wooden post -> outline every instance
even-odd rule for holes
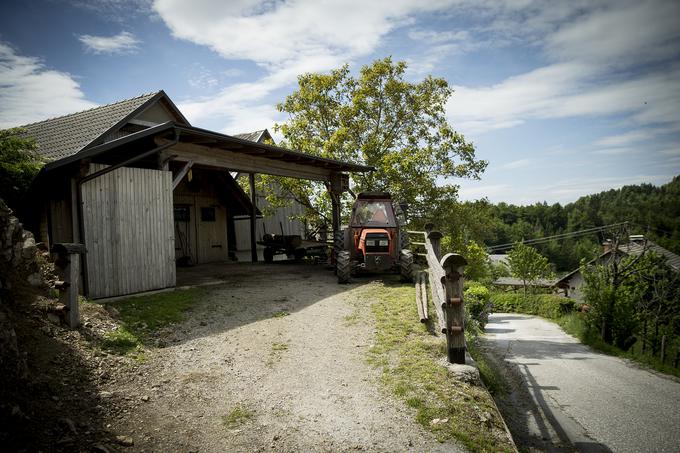
[[[464,322],[463,279],[464,266],[468,263],[461,255],[449,253],[441,259],[441,265],[445,272],[442,283],[445,285],[445,312],[447,332],[446,331],[448,361],[451,363],[464,364],[466,351],[464,331]]]
[[[438,231],[431,231],[427,234],[431,244],[435,255],[437,260],[441,260],[441,239],[444,235]]]
[[[257,212],[256,203],[255,180],[255,173],[249,173],[249,186],[251,198],[250,226],[250,237],[251,257],[253,263],[258,261],[257,247],[256,240],[256,210]]]
[[[666,347],[666,335],[663,335],[661,341],[661,362],[663,365],[665,361]]]
[[[428,317],[427,310],[427,295],[425,287],[425,279],[424,272],[419,272],[416,277],[416,284],[415,288],[416,292],[416,301],[420,322],[423,323],[427,322]]]
[[[60,302],[64,304],[67,308],[68,322],[69,327],[76,328],[80,323],[78,299],[79,289],[80,265],[80,255],[86,252],[84,244],[66,243],[53,244],[52,253],[58,254],[55,264],[58,269],[63,281],[58,289],[60,290]]]

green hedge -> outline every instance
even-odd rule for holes
[[[466,281],[464,293],[465,306],[468,318],[477,322],[482,330],[488,321],[488,317],[491,311],[490,295],[491,294],[488,288],[477,282],[473,281]]]
[[[536,315],[551,319],[556,319],[574,310],[575,302],[571,299],[551,294],[530,294],[526,296],[520,293],[505,293],[497,292],[491,294],[490,300],[493,305],[493,312],[515,312]]]

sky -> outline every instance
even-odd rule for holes
[[[482,198],[517,204],[571,202],[581,196],[630,184],[665,184],[680,172],[680,2],[676,0],[633,1],[623,0],[427,0],[191,0],[1,0],[0,5],[0,128],[17,126],[164,89],[194,126],[232,134],[268,128],[287,119],[275,106],[296,89],[297,75],[307,72],[327,72],[347,63],[355,74],[361,66],[386,56],[408,62],[407,78],[415,83],[429,74],[446,79],[454,91],[447,105],[447,118],[454,128],[475,144],[477,157],[490,163],[479,181],[456,179],[463,201]]]

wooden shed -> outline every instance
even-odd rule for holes
[[[40,154],[49,160],[34,182],[29,193],[30,207],[23,215],[27,222],[43,242],[83,242],[88,251],[83,260],[83,293],[91,298],[104,298],[175,286],[177,259],[203,263],[227,260],[235,244],[234,217],[249,215],[251,248],[254,255],[256,203],[248,197],[232,177],[233,172],[247,172],[252,185],[255,173],[261,173],[323,181],[327,182],[334,202],[334,229],[339,227],[339,197],[346,185],[347,172],[370,171],[369,167],[323,158],[194,127],[186,119],[163,91],[24,126],[38,144]]]

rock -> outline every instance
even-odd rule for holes
[[[69,429],[74,435],[78,434],[75,424],[71,419],[67,418],[62,418],[58,420]]]
[[[129,436],[119,435],[115,437],[116,444],[117,443],[122,446],[130,447],[134,445],[134,440]]]
[[[111,398],[113,395],[113,393],[108,391],[103,391],[99,392],[99,397],[105,399]]]
[[[51,323],[59,325],[61,322],[60,317],[57,315],[53,313],[48,313],[47,316],[47,318]]]
[[[43,283],[42,277],[39,272],[38,272],[31,274],[27,277],[27,281],[31,286],[38,287],[42,285]]]
[[[150,399],[151,398],[147,395],[143,395],[142,397],[141,395],[141,400],[145,402],[148,402]]]
[[[120,314],[118,310],[114,307],[110,305],[105,305],[104,307],[107,312],[114,318],[116,318],[116,319],[120,317]]]

